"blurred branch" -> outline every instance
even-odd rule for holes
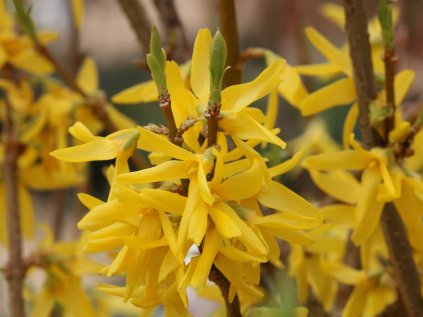
[[[379,138],[376,131],[371,128],[369,116],[370,111],[369,106],[372,101],[376,99],[377,95],[375,77],[374,77],[369,37],[367,30],[367,19],[363,5],[362,0],[344,0],[346,20],[346,29],[350,50],[350,56],[352,61],[357,99],[359,107],[359,124],[364,143],[368,149],[377,143]]]
[[[150,19],[146,14],[146,10],[138,0],[117,0],[130,23],[134,32],[135,32],[142,49],[145,54],[148,50],[150,41],[151,23]]]
[[[242,75],[241,70],[238,66],[239,48],[239,41],[237,25],[236,11],[235,4],[234,0],[220,0],[220,23],[221,31],[226,41],[227,47],[228,48],[227,55],[226,66],[232,67],[226,71],[224,78],[224,87],[225,87],[241,83],[242,79]]]
[[[6,196],[7,212],[7,225],[9,256],[9,261],[6,272],[6,278],[8,283],[9,293],[10,311],[12,317],[24,317],[25,313],[23,295],[23,289],[24,271],[22,255],[22,241],[18,185],[18,169],[17,164],[19,153],[19,148],[18,139],[14,128],[12,116],[12,108],[9,100],[5,97],[4,106],[3,128],[4,148],[5,156],[3,170]]]
[[[360,114],[359,115],[360,126],[365,144],[370,148],[377,147],[384,147],[384,142],[371,130],[369,119],[369,103],[376,98],[377,94],[371,58],[367,29],[367,19],[362,0],[344,0],[345,13],[346,19],[346,27],[350,48],[350,54],[354,70],[354,78]],[[412,251],[403,222],[397,211],[392,203],[387,203],[381,216],[381,223],[391,262],[398,285],[399,291],[404,302],[408,316],[413,317],[423,316],[423,301],[421,293],[420,277],[415,263],[413,257]]]
[[[168,50],[169,59],[174,59],[177,61],[185,61],[190,59],[191,52],[191,48],[188,41],[185,31],[178,14],[173,0],[154,0],[154,3],[160,15],[162,21],[165,28],[167,38]]]

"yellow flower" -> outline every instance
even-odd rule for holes
[[[219,122],[219,128],[227,134],[236,136],[242,139],[254,139],[275,144],[283,148],[285,147],[285,143],[262,125],[264,116],[258,108],[247,108],[250,104],[268,94],[281,83],[285,61],[278,58],[255,79],[248,83],[228,87],[222,91],[222,99],[221,112],[222,118]],[[186,89],[178,65],[173,62],[166,62],[166,78],[176,122],[178,127],[187,117],[198,117],[202,118],[207,108],[210,92],[210,73],[209,69],[210,49],[212,38],[209,30],[205,29],[199,31],[194,46],[191,69],[191,84],[192,92]],[[192,133],[201,131],[201,120],[196,129],[190,129]]]

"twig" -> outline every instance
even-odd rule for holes
[[[6,272],[6,277],[8,282],[10,307],[12,317],[24,317],[25,313],[23,295],[24,266],[22,256],[22,240],[18,191],[18,185],[17,162],[19,154],[19,146],[17,136],[13,125],[12,112],[12,108],[6,97],[4,104],[5,110],[3,121],[4,151],[5,155],[4,162],[4,178],[6,195],[7,209],[7,229],[9,244],[9,261],[8,268]]]
[[[369,40],[367,29],[367,19],[363,5],[362,0],[344,0],[346,17],[346,29],[350,50],[350,55],[352,62],[354,73],[354,79],[357,97],[357,101],[359,106],[359,123],[360,129],[365,145],[369,148],[373,145],[377,144],[379,138],[376,131],[371,128],[369,116],[369,106],[370,102],[376,99],[377,95],[376,86],[376,82],[374,77]]]
[[[191,48],[188,41],[185,30],[177,12],[174,1],[172,0],[154,0],[154,3],[161,17],[161,19],[165,28],[167,37],[167,48],[169,59],[173,59],[173,58],[177,61],[184,61],[189,59],[191,52]],[[181,41],[178,41],[178,34]]]
[[[367,31],[367,20],[363,4],[361,0],[344,0],[346,16],[346,28],[350,46],[350,53],[354,70],[354,77],[356,90],[360,113],[359,118],[364,141],[369,148],[376,147],[384,147],[384,141],[376,137],[370,126],[369,117],[369,103],[376,98],[376,90]],[[412,256],[412,250],[408,240],[407,233],[403,223],[394,206],[390,203],[385,205],[381,218],[381,222],[390,258],[398,284],[399,291],[404,302],[408,316],[413,317],[423,316],[423,303],[420,284],[420,277],[418,273],[417,268]]]
[[[151,23],[149,18],[146,14],[146,10],[138,0],[117,0],[128,19],[131,25],[134,32],[135,32],[143,51],[146,52],[148,51],[150,41]]]
[[[394,87],[395,73],[395,66],[398,61],[398,57],[396,56],[394,48],[389,48],[385,47],[385,51],[383,57],[384,64],[385,68],[385,85],[387,106],[390,108],[390,115],[386,118],[385,123],[385,142],[389,144],[389,132],[395,128],[395,111],[396,107],[395,102],[395,91]]]
[[[228,86],[241,83],[241,70],[237,67],[238,63],[239,49],[239,42],[237,24],[236,12],[234,0],[220,0],[220,24],[221,30],[226,42],[228,48],[227,55],[226,66],[232,67],[226,72],[224,80],[224,86]]]
[[[385,240],[387,244],[391,262],[398,283],[398,287],[409,317],[419,317],[423,316],[423,302],[421,292],[421,286],[419,273],[413,258],[413,253],[407,237],[407,231],[397,211],[392,203],[387,203],[382,215],[382,227],[384,234]]]

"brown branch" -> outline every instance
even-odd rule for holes
[[[396,108],[395,101],[395,91],[394,87],[395,73],[395,66],[398,61],[394,48],[389,48],[385,47],[385,51],[383,57],[385,72],[385,85],[387,106],[390,108],[390,114],[385,121],[385,141],[387,145],[389,142],[389,132],[395,128],[395,112]]]
[[[151,23],[149,18],[146,14],[146,10],[138,0],[117,0],[129,21],[131,25],[133,30],[136,34],[138,40],[141,47],[144,52],[148,51],[150,40],[151,27]]]
[[[366,147],[369,148],[373,145],[377,144],[380,139],[376,131],[372,129],[370,124],[369,107],[370,103],[377,98],[376,82],[374,77],[369,38],[367,30],[367,19],[363,5],[362,0],[344,0],[346,17],[346,29],[350,50],[350,55],[352,62],[354,73],[354,79],[357,97],[357,101],[359,106],[359,124],[361,133]]]
[[[6,272],[6,278],[8,282],[10,308],[12,317],[25,317],[23,294],[24,266],[22,256],[22,241],[21,226],[18,190],[18,169],[17,162],[19,154],[19,146],[17,136],[13,125],[12,112],[12,108],[6,97],[4,104],[5,109],[3,121],[4,153],[5,153],[4,164],[4,177],[7,207],[7,228],[9,248],[9,259],[8,268]]]
[[[236,10],[234,0],[220,0],[220,23],[221,31],[225,39],[227,46],[227,55],[226,66],[232,67],[225,73],[224,82],[224,87],[237,84],[241,82],[242,77],[241,70],[237,66],[238,62],[239,50],[239,42],[237,25]]]
[[[395,273],[400,294],[409,317],[419,317],[423,316],[423,301],[421,293],[421,286],[419,273],[414,261],[412,249],[407,238],[407,231],[397,211],[392,203],[387,203],[383,212],[381,223],[390,257],[390,261]]]
[[[354,70],[354,77],[358,103],[360,113],[359,118],[363,136],[364,142],[369,148],[376,147],[383,147],[385,144],[370,127],[369,116],[369,103],[376,98],[376,90],[367,31],[367,20],[362,0],[344,0],[346,16],[346,28],[350,46],[350,54]],[[398,284],[399,291],[404,302],[408,316],[413,317],[423,316],[423,301],[421,293],[420,278],[417,268],[412,255],[412,251],[403,222],[392,204],[388,203],[385,207],[381,217],[381,222],[390,258]]]

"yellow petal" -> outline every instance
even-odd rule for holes
[[[225,247],[221,248],[220,247],[219,252],[226,257],[231,260],[243,263],[264,263],[268,260],[264,257],[260,257],[254,256],[246,252],[234,247],[228,246]]]
[[[253,139],[271,143],[279,146],[284,149],[286,147],[286,143],[276,136],[269,130],[262,125],[258,123],[248,115],[243,113],[239,113],[235,115],[229,115],[225,117],[219,121],[219,126],[226,134],[233,135],[245,140]]]
[[[342,315],[342,317],[361,317],[366,303],[366,296],[367,294],[366,289],[363,285],[359,284],[354,289],[352,293],[349,298]]]
[[[342,263],[338,262],[332,262],[324,261],[321,265],[322,269],[328,274],[334,277],[338,281],[343,284],[351,285],[355,285],[367,277],[363,271],[359,271]]]
[[[0,48],[0,68],[3,68],[4,65],[7,61],[8,57],[7,53],[3,47],[1,45]]]
[[[282,72],[285,65],[285,60],[281,59],[278,59],[269,66],[256,78],[252,81],[248,83],[231,86],[222,91],[222,106],[221,110],[224,112],[228,112],[237,113],[252,103],[268,94],[281,83]]]
[[[209,214],[215,225],[217,229],[224,238],[229,239],[235,237],[237,237],[241,235],[241,231],[240,230],[231,218],[231,217],[227,215],[224,211],[216,207],[212,207],[210,208],[209,209]]]
[[[359,196],[360,190],[360,185],[353,175],[346,171],[341,170],[331,171],[323,173],[313,170],[309,171],[314,183],[322,190],[338,200],[344,202],[353,204],[357,202]]]
[[[68,278],[66,282],[62,284],[62,292],[59,293],[58,301],[63,305],[64,309],[70,313],[75,316],[80,316],[95,317],[96,314],[83,289],[80,280],[76,277]]]
[[[349,148],[350,141],[350,137],[354,130],[357,120],[359,111],[358,110],[358,104],[354,103],[348,112],[344,123],[343,132],[343,146],[345,149]]]
[[[362,188],[357,205],[356,216],[356,227],[352,235],[352,240],[356,245],[360,245],[367,240],[376,229],[379,223],[381,213],[383,209],[384,203],[375,201],[381,180],[381,176],[376,167],[372,166],[365,170],[362,176]]]
[[[294,68],[300,73],[300,74],[310,76],[326,76],[335,75],[343,71],[340,67],[335,64],[329,63],[323,63],[321,64],[301,65]]]
[[[40,55],[33,49],[26,49],[19,54],[10,59],[10,63],[16,67],[23,70],[31,73],[43,75],[51,73],[54,69],[51,63],[47,59]]]
[[[301,151],[297,152],[293,157],[277,165],[270,168],[269,171],[270,175],[272,178],[286,173],[293,169],[296,165],[297,166],[303,157],[304,152],[302,149]]]
[[[256,160],[254,160],[253,165],[250,169],[244,172],[235,175],[227,179],[223,182],[214,188],[214,193],[218,195],[222,200],[243,200],[252,197],[256,195],[260,189],[263,177],[261,171],[260,163]],[[241,187],[240,184],[244,184]]]
[[[369,165],[372,160],[372,156],[353,150],[345,150],[341,152],[331,153],[324,153],[306,158],[302,163],[303,167],[309,169],[328,170],[344,169],[353,170],[360,170],[364,169]]]
[[[113,200],[109,202],[95,207],[79,221],[78,226],[81,230],[94,230],[111,224],[115,222],[125,220],[132,217],[139,215],[140,213],[139,207],[135,205],[122,204],[116,200]]]
[[[401,105],[407,93],[408,92],[413,81],[415,76],[415,72],[411,70],[402,70],[402,71],[398,73],[395,77],[394,86],[395,84],[394,90],[395,88],[395,103],[397,107]]]
[[[154,81],[150,80],[133,86],[126,89],[116,94],[112,98],[112,102],[118,104],[133,104],[153,102],[158,100],[158,93],[157,88]]]
[[[83,90],[86,94],[90,95],[95,93],[99,87],[99,83],[97,67],[93,59],[87,56],[83,61],[76,78],[76,81],[79,88]]]
[[[214,261],[218,251],[222,244],[221,238],[218,232],[215,228],[211,228],[207,233],[205,239],[204,246],[195,270],[192,277],[191,281],[191,285],[195,288],[199,290],[204,289],[206,284],[209,273]]]
[[[248,224],[244,222],[230,206],[223,202],[219,202],[215,207],[218,208],[222,211],[229,215],[236,225],[240,230],[242,235],[237,239],[242,242],[249,251],[250,253],[254,253],[254,255],[267,255],[268,251],[269,251],[268,247],[265,242]]]
[[[344,29],[345,23],[345,15],[343,7],[341,5],[333,3],[325,3],[320,6],[320,10],[321,14],[330,20],[334,23],[342,30]]]
[[[320,208],[320,211],[325,222],[329,222],[333,223],[337,225],[342,225],[352,227],[355,225],[355,206],[339,204],[334,205],[330,205]]]
[[[164,212],[160,211],[158,213],[160,218],[160,222],[161,222],[164,235],[169,245],[169,247],[172,251],[176,258],[180,260],[181,264],[183,261],[183,256],[178,247],[176,235],[173,229],[173,226],[169,218]]]
[[[278,96],[276,91],[274,90],[269,94],[266,113],[266,118],[264,124],[265,127],[270,130],[274,128],[275,126],[278,115],[278,110],[279,106],[278,101]],[[250,108],[253,109],[255,108]]]
[[[158,189],[151,189],[147,188],[142,191],[140,196],[140,200],[144,205],[160,210],[164,211],[169,212],[175,215],[182,215],[184,210],[187,199],[186,197],[180,195],[180,194]]]
[[[188,239],[192,240],[197,246],[200,246],[206,232],[208,224],[208,209],[203,201],[199,200],[189,220],[188,235],[187,234]],[[178,242],[181,243],[182,241]]]
[[[51,316],[51,313],[54,307],[54,299],[52,295],[46,290],[48,289],[42,289],[36,296],[33,302],[33,306],[31,310],[31,317],[47,317]]]
[[[286,99],[289,103],[297,108],[302,101],[307,95],[309,93],[302,82],[300,75],[296,69],[287,63],[286,64],[282,71],[282,78],[287,78],[278,86],[278,91],[284,99]],[[266,62],[268,65],[272,63],[280,57],[268,50],[265,53]]]
[[[321,220],[316,218],[305,217],[298,215],[287,213],[274,213],[274,214],[263,216],[265,217],[255,217],[252,222],[263,227],[278,229],[284,229],[305,230],[315,228],[321,224]]]
[[[338,106],[349,104],[355,100],[356,96],[354,85],[352,78],[343,78],[321,88],[307,96],[300,105],[299,107],[303,115],[306,116],[312,115],[323,111],[333,107]]]
[[[81,141],[86,143],[92,141],[97,138],[90,131],[82,122],[78,121],[72,126],[69,129],[70,134],[77,139]]]
[[[113,141],[103,138],[92,141],[84,144],[72,147],[57,150],[50,153],[53,157],[66,162],[81,162],[98,161],[114,159],[118,154],[121,150],[119,144]]]
[[[105,202],[101,200],[90,195],[83,193],[79,193],[78,196],[78,198],[84,206],[90,209],[94,208],[95,207],[104,203]]]
[[[191,166],[191,162],[187,162],[172,160],[163,163],[157,166],[134,172],[122,174],[117,177],[117,181],[121,183],[128,184],[136,184],[149,183],[161,181],[181,179],[188,178]]]
[[[328,60],[330,62],[336,65],[343,70],[344,74],[351,75],[352,70],[351,63],[348,54],[344,53],[344,52],[337,48],[331,43],[322,35],[318,31],[311,27],[307,27],[305,31],[308,38],[312,43]]]
[[[195,95],[203,102],[207,102],[209,97],[210,89],[210,68],[209,64],[210,56],[210,49],[212,38],[209,29],[200,29],[197,34],[193,49],[191,69],[191,75],[190,79],[191,87]]]
[[[171,107],[174,115],[175,121],[177,126],[180,126],[183,121],[190,117],[196,117],[198,109],[197,108],[199,101],[185,86],[185,82],[182,77],[180,69],[177,63],[173,61],[169,62],[169,60],[166,64],[166,75],[167,87],[170,94],[171,102]],[[205,103],[203,106],[207,105]]]
[[[156,152],[163,153],[171,157],[181,160],[197,160],[196,156],[192,153],[172,143],[166,138],[162,136],[143,128],[139,127],[138,129],[141,135],[138,141],[138,146],[139,148],[149,152]]]
[[[260,203],[268,207],[273,209],[306,217],[312,218],[321,219],[321,217],[317,209],[303,198],[283,185],[273,181],[271,186],[263,186],[257,197]]]
[[[85,8],[84,7],[84,0],[72,0],[71,3],[72,7],[72,11],[74,20],[75,26],[79,28],[80,27],[83,20]]]

